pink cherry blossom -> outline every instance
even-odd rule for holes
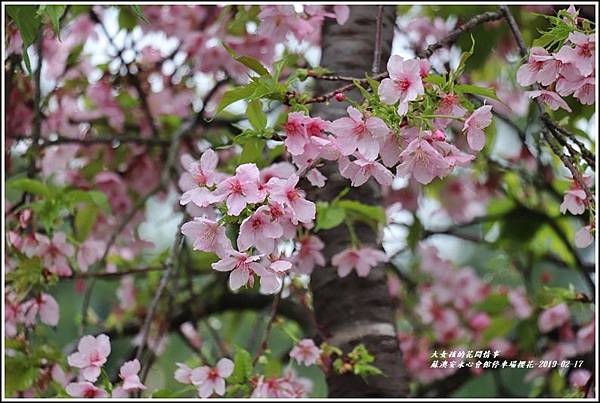
[[[229,279],[229,285],[232,290],[236,290],[249,283],[251,287],[253,283],[253,273],[261,276],[269,274],[264,267],[258,262],[261,259],[262,255],[249,256],[250,255],[232,250],[229,251],[229,255],[217,262],[212,264],[212,269],[219,271],[231,271]]]
[[[191,377],[192,373],[192,369],[186,365],[178,362],[176,364],[178,368],[176,370],[174,374],[174,377],[178,382],[186,384],[192,384],[192,380]]]
[[[109,397],[108,393],[103,389],[96,387],[92,383],[88,382],[74,382],[76,383],[71,383],[66,386],[65,389],[68,395],[72,397],[87,398],[105,398]]]
[[[290,270],[293,264],[289,261],[284,259],[277,259],[272,261],[266,269],[267,274],[260,277],[260,292],[263,294],[274,294],[280,291],[283,284],[283,278],[286,272]]]
[[[288,115],[287,121],[283,126],[286,133],[286,138],[284,143],[289,153],[293,155],[299,155],[303,153],[306,145],[309,140],[309,138],[305,124],[307,119],[305,115],[299,112],[293,112]]]
[[[222,396],[225,394],[225,379],[229,377],[233,373],[234,365],[232,361],[226,358],[222,358],[214,368],[203,366],[192,370],[191,376],[191,380],[198,390],[198,395],[202,398],[207,398],[215,394]]]
[[[449,163],[444,158],[426,139],[417,137],[413,140],[401,154],[402,163],[397,168],[397,176],[413,176],[420,184],[429,184],[435,176],[442,177],[446,174],[449,167]]]
[[[318,169],[314,168],[310,170],[309,170],[306,176],[306,177],[311,184],[312,185],[319,188],[324,186],[327,179],[327,177],[322,174]]]
[[[393,132],[394,131],[389,131],[388,133],[381,137],[379,139],[380,146],[379,147],[380,151],[379,152],[382,162],[386,167],[390,168],[397,164],[400,160],[400,155],[404,146],[404,139],[401,134],[399,135]]]
[[[55,326],[58,324],[60,315],[60,310],[59,306],[57,302],[50,294],[42,293],[36,301],[37,305],[39,308],[39,314],[41,322],[46,324],[50,326]]]
[[[581,228],[576,232],[575,237],[575,246],[578,248],[586,248],[594,242],[594,237],[592,234],[592,225],[588,225]]]
[[[576,31],[570,33],[568,38],[571,44],[576,45],[572,48],[568,42],[560,49],[556,55],[557,59],[564,63],[573,63],[584,77],[591,75],[595,68],[595,38],[594,34],[588,35]]]
[[[316,364],[319,359],[322,352],[320,348],[317,347],[312,339],[302,339],[294,346],[289,355],[299,363],[304,365],[309,366]]]
[[[133,391],[147,389],[140,380],[138,374],[141,368],[140,363],[138,359],[133,359],[135,360],[125,362],[121,367],[119,373],[120,378],[123,380],[123,389],[128,392]]]
[[[568,307],[566,303],[562,303],[550,308],[543,311],[538,318],[538,326],[541,332],[546,333],[556,328],[561,326],[569,320],[570,316],[570,312]]]
[[[337,136],[337,144],[340,150],[343,155],[350,155],[358,149],[365,159],[374,160],[377,156],[379,152],[379,144],[378,139],[386,134],[390,131],[381,118],[365,116],[354,107],[350,106],[347,109],[349,117],[343,117],[336,120],[331,124],[330,131]]]
[[[461,106],[459,97],[454,94],[444,94],[442,98],[438,107],[434,112],[435,115],[444,115],[458,117],[463,117],[466,113],[466,109]],[[435,118],[434,121],[434,126],[439,129],[444,129],[451,122],[451,118]]]
[[[387,64],[387,68],[390,78],[383,79],[379,87],[378,92],[381,101],[387,104],[394,104],[399,101],[400,105],[397,112],[402,115],[406,114],[408,102],[416,99],[419,95],[424,93],[424,89],[420,73],[421,66],[419,60],[414,59],[405,61],[401,56],[396,55],[392,55]]]
[[[75,249],[73,245],[69,244],[66,240],[66,234],[62,232],[56,232],[50,242],[47,237],[40,235],[38,236],[39,242],[36,254],[42,256],[44,261],[44,265],[50,272],[58,274],[60,276],[70,276],[72,272],[68,261],[68,257],[72,257],[75,253]]]
[[[487,314],[482,312],[475,314],[469,321],[469,326],[474,330],[478,332],[480,332],[484,330],[491,324],[491,320]]]
[[[530,304],[526,296],[523,288],[520,288],[516,290],[510,290],[508,293],[508,299],[518,319],[524,319],[530,317],[533,312],[533,309]]]
[[[236,168],[236,174],[233,176],[220,182],[213,194],[215,201],[221,201],[226,200],[226,204],[228,209],[228,213],[234,216],[238,216],[247,204],[252,204],[260,202],[263,200],[258,190],[259,171],[255,164],[242,164]]]
[[[186,205],[191,201],[200,207],[205,207],[211,203],[210,190],[206,188],[213,185],[223,178],[221,175],[215,171],[218,163],[218,156],[212,149],[208,149],[202,155],[199,162],[194,161],[188,154],[181,156],[181,163],[186,171],[180,176],[179,185],[184,192],[180,199],[181,205]]]
[[[231,243],[226,234],[224,226],[217,222],[201,217],[193,220],[182,225],[181,232],[193,241],[193,249],[216,254],[220,257],[228,256],[227,255],[231,249]]]
[[[300,178],[296,174],[292,175],[286,180],[275,178],[271,179],[268,184],[270,195],[270,200],[280,203],[285,206],[289,207],[293,215],[292,222],[295,223],[299,222],[306,223],[310,223],[314,220],[316,212],[316,207],[314,203],[305,199],[303,191],[295,188]]]
[[[590,105],[594,104],[595,100],[595,76],[588,76],[580,82],[578,87],[575,90],[573,96],[578,99],[581,103],[586,105]]]
[[[558,108],[562,108],[569,112],[572,111],[568,104],[555,92],[551,91],[543,90],[538,90],[534,91],[527,91],[526,94],[528,97],[533,99],[538,98],[542,102],[546,104],[553,110],[557,110]]]
[[[563,201],[560,206],[560,210],[562,214],[565,214],[567,210],[572,214],[577,215],[583,214],[586,208],[586,201],[587,197],[585,192],[583,189],[579,189],[575,189],[567,190],[564,195]]]
[[[485,135],[483,129],[490,125],[492,117],[491,111],[492,107],[489,105],[484,105],[473,112],[465,121],[463,131],[467,131],[467,141],[471,149],[475,151],[479,151],[483,149],[485,145]]]
[[[355,269],[359,277],[367,277],[371,269],[381,262],[388,262],[388,257],[382,251],[369,247],[363,247],[361,248],[349,248],[342,251],[333,256],[331,261],[332,265],[336,266],[340,277],[345,277],[354,269]]]
[[[348,6],[339,4],[333,5],[333,9],[336,17],[336,21],[337,21],[339,25],[344,25],[348,19],[350,14],[350,10]]]
[[[523,64],[517,71],[517,81],[520,85],[525,87],[537,82],[547,85],[551,83],[557,78],[558,70],[555,61],[554,56],[550,55],[546,50],[540,47],[533,47],[532,49],[527,63]]]
[[[192,323],[193,322],[188,321],[181,324],[179,329],[182,335],[183,334],[189,343],[194,347],[198,349],[202,348],[202,339],[196,328]]]
[[[293,270],[298,273],[305,274],[311,274],[316,265],[323,266],[326,264],[325,259],[321,251],[324,247],[324,243],[316,236],[312,235],[306,235],[298,240],[297,248],[292,257],[293,265]]]
[[[372,175],[380,185],[389,186],[392,184],[394,176],[388,169],[378,162],[362,158],[359,158],[353,161],[349,161],[346,157],[339,160],[340,168],[340,174],[345,177],[351,180],[351,185],[357,187],[363,185]]]
[[[569,375],[569,381],[570,385],[580,389],[585,388],[591,376],[591,372],[585,369],[577,369],[572,371]]]
[[[101,259],[104,253],[104,250],[106,246],[105,242],[97,240],[90,238],[81,244],[78,251],[77,256],[77,260],[80,271],[86,273],[89,266]]]
[[[283,235],[283,230],[279,223],[273,222],[269,213],[270,209],[266,206],[263,206],[241,223],[239,234],[237,241],[238,249],[243,251],[251,247],[256,247],[261,253],[268,254],[272,252],[275,246],[275,240],[279,238]]]
[[[80,369],[80,372],[84,379],[93,382],[97,380],[101,372],[101,368],[107,360],[107,358],[111,351],[111,347],[109,337],[102,333],[96,337],[88,335],[81,338],[78,345],[78,351],[68,356],[68,361],[69,365]]]

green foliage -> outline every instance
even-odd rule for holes
[[[6,5],[6,12],[16,25],[19,31],[23,44],[23,56],[26,67],[29,73],[32,73],[31,65],[27,50],[36,40],[41,21],[37,11],[38,6],[32,5]]]
[[[53,30],[56,36],[59,37],[60,31],[60,20],[66,10],[66,5],[40,5],[37,12],[39,15],[43,15],[47,16],[50,20],[52,25]]]
[[[355,221],[362,221],[373,225],[384,224],[386,220],[385,211],[381,206],[369,205],[353,200],[339,200],[346,193],[344,192],[334,200],[330,202],[318,201],[316,207],[317,211],[315,231],[332,229],[345,222],[351,223]]]
[[[228,377],[228,381],[232,383],[243,383],[247,381],[252,375],[253,367],[252,361],[252,357],[249,352],[242,348],[236,345],[236,349],[234,357],[234,369],[233,373],[229,379]]]
[[[383,375],[383,373],[376,367],[370,364],[374,361],[374,358],[362,343],[354,347],[353,350],[346,355],[338,358],[333,362],[333,367],[338,373],[342,374],[347,372],[351,372],[356,375],[364,376],[373,375]]]

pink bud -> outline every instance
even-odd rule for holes
[[[432,134],[432,138],[436,141],[445,141],[445,134],[442,130],[436,129]]]
[[[345,95],[343,93],[339,92],[338,91],[335,95],[335,97],[336,101],[341,102],[345,100]]]

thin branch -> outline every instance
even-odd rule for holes
[[[496,21],[503,18],[503,12],[486,12],[475,16],[450,33],[439,41],[428,46],[425,50],[417,53],[420,58],[429,58],[436,50],[453,44],[462,33],[473,30],[477,26],[487,22]]]
[[[44,148],[57,145],[72,144],[92,145],[97,144],[102,144],[115,145],[127,143],[132,143],[151,146],[166,146],[170,144],[170,141],[165,139],[147,138],[129,135],[127,136],[104,137],[86,138],[72,138],[64,136],[58,136],[56,139],[37,141],[39,147]],[[9,138],[19,141],[30,140],[35,141],[33,136],[9,136]]]
[[[270,335],[273,324],[276,320],[279,303],[281,299],[281,295],[283,291],[283,286],[280,291],[275,297],[272,304],[271,311],[271,315],[261,342],[255,356],[253,360],[253,365],[255,365],[260,357],[267,348],[268,346],[268,339]]]
[[[110,279],[117,279],[124,276],[131,275],[145,274],[150,272],[163,271],[166,269],[163,267],[149,267],[145,268],[142,268],[127,270],[112,272],[95,272],[77,273],[71,277],[65,279],[85,279],[89,278]]]
[[[379,5],[376,20],[376,25],[375,46],[373,58],[372,73],[376,76],[380,71],[381,60],[382,46],[382,34],[383,12],[383,5]]]

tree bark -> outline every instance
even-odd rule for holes
[[[348,353],[357,344],[363,343],[375,358],[374,365],[384,372],[384,376],[371,376],[364,378],[349,374],[338,375],[332,372],[327,377],[330,397],[405,397],[409,392],[395,328],[393,303],[388,293],[384,269],[382,265],[373,269],[367,278],[359,278],[354,272],[344,278],[339,278],[334,267],[316,268],[312,275],[311,283],[317,326],[324,340]],[[350,6],[351,11],[349,20],[341,26],[331,19],[324,24],[322,35],[322,65],[338,74],[359,77],[371,72],[375,47],[377,6]],[[339,175],[336,164],[328,164],[322,170],[328,179],[325,188],[311,191],[313,200],[332,200],[345,188],[349,186],[349,181]],[[325,257],[329,263],[332,256],[350,246],[350,234],[344,225],[318,233],[326,246],[324,252]],[[381,64],[383,70],[390,55],[394,30],[395,6],[383,6]],[[381,188],[372,180],[358,188],[352,188],[346,198],[357,200],[365,204],[382,205]],[[347,103],[333,101],[327,105],[320,104],[316,106],[313,114],[332,120],[346,115]],[[355,231],[362,244],[381,248],[380,235],[369,226],[356,223]],[[339,83],[321,80],[317,86],[317,95],[336,89]],[[346,95],[360,101],[360,94],[354,90]]]

